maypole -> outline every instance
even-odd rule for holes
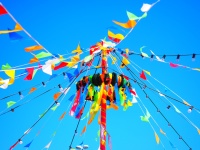
[[[106,97],[107,99],[106,85],[102,82],[101,88],[103,89],[103,92],[101,100],[101,118],[100,133],[101,133],[100,136],[100,150],[106,150]],[[107,74],[107,59],[106,55],[107,53],[107,49],[102,48],[102,59],[101,63],[102,67],[102,77],[101,75],[102,81],[105,81],[104,80],[105,74]]]

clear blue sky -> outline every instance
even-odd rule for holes
[[[96,0],[72,1],[59,0],[55,1],[39,0],[19,1],[3,0],[3,4],[25,29],[53,54],[65,54],[75,49],[79,41],[82,48],[87,48],[107,36],[107,28],[115,24],[111,20],[127,22],[126,10],[139,16],[143,14],[140,10],[143,3],[152,3],[156,1],[152,0],[134,0],[130,1],[126,0],[120,1],[110,0],[94,1]],[[147,17],[139,22],[131,34],[117,48],[128,48],[138,53],[141,46],[146,46],[143,51],[150,54],[150,50],[157,54],[183,54],[200,53],[200,47],[199,43],[200,35],[199,25],[200,3],[196,0],[161,0],[158,4],[149,11]],[[141,121],[139,117],[143,115],[138,105],[136,104],[125,112],[121,108],[117,111],[111,110],[107,111],[107,129],[111,136],[112,140],[113,150],[131,149],[142,150],[158,150],[163,149],[161,144],[157,145],[155,140],[154,133],[149,124]],[[140,58],[139,56],[130,56],[129,59],[133,61],[141,67],[151,72],[153,76],[166,85],[195,107],[200,108],[199,96],[200,72],[184,68],[172,68],[167,64]],[[9,113],[0,117],[1,126],[0,131],[0,150],[6,150],[31,126],[53,101],[53,95],[59,90],[58,88],[20,108],[13,113]],[[26,149],[22,146],[26,146],[33,138],[34,140],[29,150],[39,150],[43,148],[50,142],[51,138],[59,123],[58,119],[62,113],[66,110],[69,104],[67,100],[75,90],[74,84],[69,93],[64,100],[59,108],[55,112],[51,111],[33,128],[30,133],[23,138],[23,144],[16,147],[16,150]],[[0,35],[0,65],[8,63],[12,66],[16,66],[27,63],[32,56],[24,51],[24,47],[34,44],[24,33],[20,32],[22,36],[27,37],[23,40],[14,42],[9,40],[8,35]],[[166,110],[167,104],[163,103],[159,96],[148,90],[149,95],[167,118],[188,144],[195,150],[200,150],[200,137],[195,129],[172,109]],[[68,149],[78,120],[67,115],[58,128],[50,149],[53,150],[61,150]],[[188,147],[181,141],[177,135],[146,98],[135,83],[133,86],[153,117],[167,134],[173,144],[180,150],[188,150]],[[99,127],[96,118],[88,128],[85,137],[79,135],[87,120],[81,121],[78,131],[72,146],[74,147],[84,139],[84,143],[89,145],[91,150],[97,150],[99,146],[99,141],[95,141]],[[14,85],[5,90],[0,89],[0,97],[2,97],[21,90],[46,80],[50,77],[39,70],[33,81],[24,81],[23,78],[16,80]],[[191,57],[182,57],[178,63],[175,57],[167,57],[166,61],[182,64],[194,68],[200,68],[200,56],[197,56],[195,62],[191,61]],[[186,113],[188,108],[174,101],[172,101],[180,110],[198,126],[200,127],[199,121],[200,115],[194,111],[190,114]],[[0,30],[14,27],[14,23],[7,15],[0,16]],[[45,88],[42,88],[22,101],[25,101],[52,87],[63,81],[63,77],[59,77],[55,81],[48,84]],[[166,149],[173,150],[166,138],[159,132],[159,128],[150,119]],[[178,99],[177,97],[168,91],[147,75],[149,80],[161,91],[164,91],[171,96]],[[0,102],[0,111],[4,110],[8,101],[17,101],[19,97],[15,96]],[[34,139],[35,135],[40,129],[41,131],[39,136]],[[1,71],[0,77],[6,77]],[[138,75],[139,75],[133,68],[131,69]],[[89,102],[86,107],[89,108]]]

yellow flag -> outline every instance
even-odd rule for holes
[[[198,133],[200,134],[200,129],[198,129]]]
[[[78,62],[80,59],[79,55],[76,55],[72,57],[71,60],[73,62]]]
[[[160,140],[156,132],[154,132],[156,140],[156,143],[159,144],[160,142]]]
[[[16,24],[14,29],[12,30],[4,30],[0,31],[0,34],[6,34],[14,32],[17,32],[23,30],[23,28],[18,24]]]
[[[129,52],[129,49],[127,47],[125,50],[126,54],[130,53]]]
[[[79,44],[78,45],[76,49],[71,52],[74,53],[78,53],[78,54],[82,53],[82,51]]]
[[[183,99],[183,103],[188,106],[191,106],[189,103],[184,100]]]
[[[130,62],[124,57],[123,56],[122,63],[120,66],[120,68],[122,68],[126,65],[130,64]]]
[[[10,78],[14,78],[15,76],[15,70],[8,70],[4,71]]]
[[[124,36],[121,34],[115,34],[109,30],[108,31],[108,36],[112,38],[120,39],[120,40],[124,39]]]
[[[160,131],[163,135],[167,135],[166,134],[161,128]]]
[[[143,70],[144,72],[150,76],[151,76],[151,73],[149,71]]]
[[[3,71],[10,77],[9,84],[9,85],[13,84],[15,79],[15,70],[5,70],[7,71]]]
[[[22,25],[17,24],[16,23],[15,28],[14,30],[19,31],[23,30],[24,29],[20,26]]]
[[[132,106],[133,105],[129,99],[127,103],[128,106]]]
[[[117,60],[116,57],[115,57],[111,55],[110,56],[112,60],[112,64],[115,64]]]
[[[76,65],[77,62],[66,62],[68,63],[67,66],[70,67],[74,67],[72,66]]]

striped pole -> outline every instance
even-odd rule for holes
[[[102,96],[101,103],[101,118],[100,133],[101,133],[100,136],[100,150],[106,150],[106,99],[107,97],[106,86],[103,81],[102,84],[103,92]],[[102,75],[101,79],[104,81],[104,77],[107,72],[107,60],[106,53],[107,55],[106,51],[107,51],[106,49],[102,49],[102,64],[101,62],[102,68]]]

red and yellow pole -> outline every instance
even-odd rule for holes
[[[106,86],[103,81],[102,85],[103,91],[103,92],[101,100],[101,118],[100,133],[101,133],[100,136],[100,150],[106,150],[106,101],[107,95]],[[104,82],[105,73],[106,74],[107,72],[107,59],[106,54],[107,56],[107,51],[106,49],[102,49],[102,59],[101,63],[102,67],[102,77],[101,77]]]

